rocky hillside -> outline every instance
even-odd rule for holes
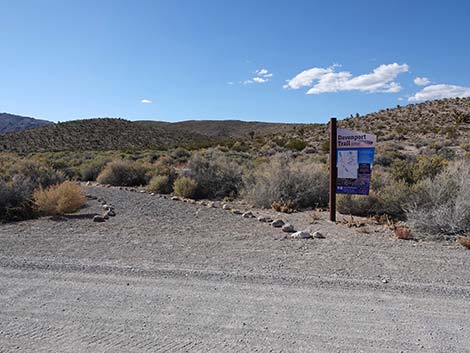
[[[133,122],[121,119],[90,119],[72,121],[19,132],[0,135],[0,151],[32,152],[45,151],[89,150],[111,150],[165,148],[177,146],[196,148],[229,140],[238,140],[252,146],[255,151],[287,144],[296,138],[296,145],[306,145],[311,150],[324,151],[325,142],[328,138],[328,124],[284,124],[253,122],[245,122],[233,120],[221,121],[187,121],[175,123],[152,121],[139,121]],[[427,146],[437,146],[465,150],[470,149],[470,98],[457,98],[432,101],[384,110],[363,116],[352,116],[339,121],[339,126],[376,134],[381,146],[399,144],[401,149],[413,152]]]
[[[0,113],[0,134],[11,132],[16,132],[36,128],[43,126],[52,125],[53,123],[48,121],[36,119],[28,117],[21,116],[5,113]]]

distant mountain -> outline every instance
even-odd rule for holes
[[[52,125],[55,123],[48,121],[36,119],[29,117],[20,116],[6,113],[0,113],[0,134],[11,132],[15,132],[36,128],[43,126]]]

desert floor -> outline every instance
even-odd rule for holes
[[[47,218],[0,225],[0,352],[380,352],[470,352],[470,251],[452,243],[442,242],[395,240],[389,231],[378,225],[354,228],[320,219],[313,223],[309,212],[280,216],[292,223],[298,230],[321,231],[326,239],[289,239],[283,231],[252,219],[246,219],[229,211],[116,188],[88,187],[87,192],[115,207],[116,216],[103,223],[94,223],[91,218],[102,211],[99,200],[90,200],[80,214],[55,219]],[[251,210],[256,214],[280,215],[267,211]]]

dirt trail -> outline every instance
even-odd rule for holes
[[[297,224],[326,232],[326,240],[286,240],[283,233],[264,224],[223,211],[115,189],[93,188],[88,191],[116,206],[117,216],[102,224],[93,223],[88,217],[99,211],[99,204],[94,201],[78,216],[60,220],[42,219],[0,226],[0,352],[375,352],[470,352],[470,253],[465,249],[440,243],[417,243],[394,240],[382,233],[358,234],[351,229],[322,222],[316,225],[303,224],[302,215],[289,216]]]

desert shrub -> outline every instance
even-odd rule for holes
[[[397,160],[404,160],[405,156],[400,152],[395,150],[385,150],[387,151],[382,151],[377,153],[375,160],[376,165],[381,165],[386,167],[390,166]]]
[[[328,140],[321,142],[321,151],[325,154],[329,153],[330,149],[330,142]]]
[[[437,176],[433,179],[429,178],[422,181],[416,186],[416,190],[412,195],[412,202],[406,213],[408,221],[412,228],[424,235],[431,236],[451,236],[470,232],[470,163],[462,161],[453,165]]]
[[[174,188],[174,192],[176,195],[188,198],[192,198],[195,196],[197,189],[198,185],[196,181],[193,179],[189,177],[185,176],[180,176],[175,180],[173,188]]]
[[[0,161],[0,222],[21,220],[30,218],[34,216],[34,211],[32,207],[32,194],[35,189],[39,187],[46,187],[63,181],[64,177],[62,173],[57,171],[38,161],[15,159],[8,161]]]
[[[110,160],[104,159],[97,159],[83,164],[80,168],[80,180],[85,181],[95,181],[103,169],[109,161]]]
[[[403,220],[406,218],[405,214],[405,210],[410,200],[410,195],[413,187],[403,180],[396,181],[390,178],[389,175],[383,172],[378,171],[372,175],[371,186],[371,190],[369,195],[338,195],[337,200],[337,206],[338,212],[345,214],[349,214],[357,216],[388,215],[395,219]]]
[[[191,154],[192,153],[181,147],[180,146],[173,151],[172,156],[175,160],[175,161],[179,163],[183,163],[187,162],[191,155]]]
[[[25,176],[15,175],[10,181],[0,180],[0,222],[7,221],[14,221],[31,218],[34,214],[32,209],[31,198],[32,191],[35,186],[30,179],[23,177]]]
[[[328,201],[328,174],[320,164],[307,164],[295,162],[284,155],[275,157],[267,163],[260,166],[245,178],[245,196],[257,206],[269,208],[274,204],[288,204],[295,208],[316,207],[323,207],[327,205]]]
[[[197,182],[197,189],[195,195],[198,198],[207,198],[211,199],[216,198],[222,198],[227,196],[234,197],[238,195],[243,183],[242,172],[242,168],[236,163],[227,158],[222,154],[215,151],[210,151],[207,155],[197,154],[193,155],[188,165],[189,170],[188,175]]]
[[[297,138],[293,138],[289,140],[286,142],[285,147],[293,151],[301,151],[306,148],[308,144],[304,140]]]
[[[155,175],[150,181],[146,189],[148,192],[152,192],[162,194],[168,194],[172,192],[173,188],[172,181],[168,175]]]
[[[47,189],[42,188],[42,187],[35,191],[33,195],[34,204],[38,212],[44,215],[61,215],[75,212],[86,203],[86,198],[80,186],[74,183],[66,181],[64,183],[48,187]]]
[[[394,180],[398,181],[402,180],[409,184],[414,184],[421,180],[428,178],[433,178],[441,172],[448,165],[448,161],[439,156],[430,157],[426,156],[418,156],[417,160],[415,161],[398,160],[393,163],[391,167],[391,174]]]
[[[4,176],[8,178],[12,178],[16,176],[20,176],[25,179],[29,179],[29,181],[33,188],[40,186],[46,187],[52,185],[59,183],[64,181],[64,175],[56,170],[48,166],[36,161],[30,160],[19,160],[4,172]]]
[[[143,185],[147,183],[147,175],[146,177],[147,169],[143,166],[137,162],[119,160],[108,163],[96,179],[99,183],[112,185],[117,186],[134,186]]]
[[[149,175],[153,176],[160,175],[164,175],[169,176],[172,182],[173,182],[176,177],[176,173],[174,165],[175,164],[175,160],[171,157],[167,156],[161,156],[153,165],[151,169],[149,171]]]

